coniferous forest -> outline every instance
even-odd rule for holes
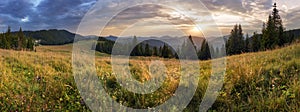
[[[6,33],[0,34],[0,48],[5,49],[21,50],[32,51],[34,50],[35,45],[35,41],[34,39],[30,37],[26,37],[23,32],[21,27],[20,29],[16,34],[12,34],[10,27],[9,26]]]
[[[270,50],[288,45],[290,44],[297,39],[292,31],[284,31],[284,27],[282,21],[282,20],[278,12],[279,12],[275,3],[273,7],[274,7],[272,14],[268,17],[267,23],[263,23],[262,32],[262,34],[258,34],[254,32],[252,37],[248,37],[248,33],[245,38],[243,32],[241,25],[235,25],[231,32],[230,36],[226,45],[227,56],[228,55],[232,55],[239,54],[247,52],[254,52],[261,51]]]

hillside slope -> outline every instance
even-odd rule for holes
[[[37,52],[12,51],[0,49],[0,102],[0,110],[3,111],[63,111],[67,110],[74,111],[90,111],[84,103],[80,96],[73,78],[72,73],[71,56],[72,44],[61,46],[41,46],[37,48]],[[288,47],[276,50],[256,53],[251,53],[228,57],[227,60],[227,68],[225,82],[224,86],[217,100],[210,110],[225,111],[300,111],[300,59],[300,43]],[[149,79],[147,70],[151,60],[162,60],[169,69],[168,75],[180,74],[178,67],[180,62],[175,59],[164,59],[152,57],[135,57],[131,62],[134,73],[140,73],[139,78]],[[200,61],[201,68],[201,74],[198,89],[193,99],[185,111],[196,111],[203,95],[204,95],[210,74],[210,61]],[[106,55],[97,54],[96,59],[97,71],[99,76],[106,75],[111,76],[110,61],[110,57]],[[117,94],[110,94],[115,98],[120,98],[124,105],[135,107],[149,107],[164,103],[159,100],[153,100],[153,98],[144,97],[146,102],[139,105],[131,103],[135,101],[122,101],[122,97]],[[166,98],[172,94],[174,84],[169,82],[167,86],[172,88],[157,94],[156,97],[162,98]],[[112,78],[109,78],[110,84],[116,84]],[[113,90],[125,91],[116,86]],[[135,95],[129,98],[136,99]],[[170,80],[176,83],[176,80]]]

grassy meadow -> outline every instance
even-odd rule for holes
[[[0,111],[7,111],[90,111],[81,98],[76,86],[72,72],[72,44],[60,46],[41,46],[37,47],[37,52],[16,51],[0,49],[0,83]],[[300,111],[300,43],[296,43],[290,46],[276,50],[256,53],[250,53],[227,57],[227,65],[224,85],[216,101],[210,110],[223,111]],[[112,74],[110,56],[96,52],[96,69],[99,76],[105,86],[105,88],[113,99],[124,105],[136,108],[144,108],[153,107],[161,104],[172,96],[178,85],[178,79],[180,68],[179,61],[175,59],[165,59],[154,57],[132,57],[130,61],[130,69],[133,75],[138,81],[143,82],[151,79],[148,69],[151,60],[159,60],[163,61],[167,68],[168,79],[163,85],[164,87],[153,93],[145,95],[134,94],[121,88]],[[191,112],[197,110],[206,89],[211,71],[210,61],[200,61],[200,79],[197,90],[192,100],[185,111]],[[177,107],[172,107],[175,112]]]

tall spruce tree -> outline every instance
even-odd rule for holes
[[[151,51],[148,43],[146,43],[144,56],[151,56],[152,54],[152,52]]]
[[[11,36],[11,29],[9,25],[7,31],[4,35],[3,43],[4,45],[3,44],[4,48],[5,49],[10,49],[11,47],[11,38],[10,40]]]
[[[283,27],[281,18],[279,14],[279,9],[278,11],[277,6],[275,2],[273,6],[273,11],[271,15],[270,14],[265,28],[263,28],[263,33],[261,45],[261,49],[265,50],[268,49],[273,49],[277,46],[281,46],[284,45],[285,41],[284,34],[283,36],[284,29]]]
[[[159,56],[157,47],[156,46],[153,48],[153,52],[152,55],[155,56]]]
[[[188,39],[189,39],[191,43],[195,50],[196,50],[196,46],[193,40],[191,35],[189,35]]]
[[[24,47],[25,41],[24,36],[21,26],[17,35],[18,39],[18,43],[17,48],[18,50],[22,50],[22,49],[26,47]]]
[[[0,48],[4,49],[5,47],[4,48],[5,38],[5,33],[1,33],[3,34],[0,34]]]
[[[5,34],[6,38],[7,37],[11,36],[11,27],[9,25],[7,31]]]
[[[211,59],[210,48],[207,41],[206,40],[205,38],[202,43],[201,48],[198,52],[198,58],[201,60],[206,60]]]
[[[233,29],[232,28],[231,34],[226,45],[227,50],[226,50],[228,55],[241,54],[243,51],[244,53],[244,39],[243,34],[242,27],[243,26],[239,25],[236,24]]]
[[[162,57],[166,58],[170,58],[169,57],[168,47],[165,43],[162,49]]]
[[[34,51],[34,41],[31,37],[29,38],[28,38],[26,47],[27,49],[32,51],[33,49]]]
[[[134,56],[136,56],[140,53],[138,53],[138,48],[139,46],[135,46],[137,44],[138,40],[137,42],[137,37],[135,35],[132,41],[132,44],[129,46],[132,47],[134,46],[136,47],[133,48],[135,49],[133,49],[131,54]]]
[[[244,46],[245,50],[243,51],[247,52],[250,52],[250,39],[249,34],[246,34],[245,44],[245,48]]]
[[[162,46],[159,47],[158,56],[161,57],[163,56],[162,51],[163,53],[162,48]]]
[[[193,40],[191,35],[189,35],[188,38],[184,39],[181,49],[179,49],[180,51],[179,50],[180,55],[181,55],[185,56],[182,58],[188,59],[193,58],[189,55],[188,55],[190,52],[194,50],[194,51],[198,51],[196,50],[196,46]]]
[[[251,50],[252,52],[256,52],[260,50],[261,48],[261,40],[262,40],[260,35],[255,32],[254,31],[252,38],[251,37],[252,41],[250,42]]]

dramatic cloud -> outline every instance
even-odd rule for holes
[[[11,26],[13,30],[17,30],[21,26],[26,30],[31,30],[46,29],[55,28],[68,29],[74,31],[79,23],[81,19],[88,10],[96,1],[94,0],[5,0],[0,1],[0,21],[1,26]],[[7,28],[0,27],[2,31]]]
[[[138,23],[145,26],[138,26],[137,32],[147,32],[149,29],[154,32],[158,28],[157,32],[165,31],[168,32],[167,30],[163,30],[162,28],[168,28],[173,25],[186,32],[195,33],[195,26],[190,24],[201,24],[201,26],[207,33],[214,34],[215,27],[218,27],[226,36],[230,31],[234,24],[242,24],[244,29],[245,33],[250,33],[261,30],[262,23],[265,22],[273,7],[274,0],[200,0],[205,7],[200,7],[199,4],[194,2],[198,0],[166,0],[160,5],[143,5],[125,9],[117,16],[116,16],[107,29],[111,29],[106,33],[118,32],[118,29],[129,27],[137,20],[142,20],[146,23]],[[13,30],[17,30],[21,25],[24,30],[35,30],[56,28],[59,29],[66,29],[75,32],[80,22],[85,23],[82,19],[89,10],[89,14],[92,17],[86,26],[81,26],[87,29],[86,35],[93,34],[98,35],[100,29],[94,25],[96,24],[100,26],[106,25],[107,20],[114,16],[117,13],[111,13],[120,10],[120,6],[128,6],[131,4],[141,2],[138,0],[61,0],[0,0],[0,30],[1,32],[5,31],[8,25],[12,27]],[[284,0],[277,3],[286,29],[292,29],[299,28],[300,18],[300,3],[296,0]],[[173,9],[168,6],[164,6],[164,3],[168,3],[172,4]],[[208,13],[205,8],[206,6],[210,11]],[[147,0],[150,2],[156,0]],[[161,24],[163,23],[172,23],[170,24]]]

